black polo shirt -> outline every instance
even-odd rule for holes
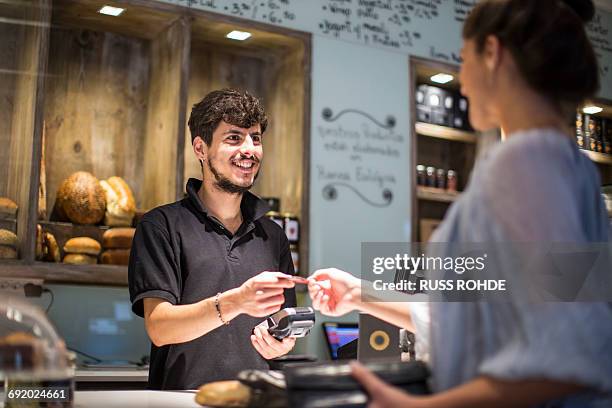
[[[143,298],[162,298],[172,304],[192,304],[238,286],[263,271],[279,271],[293,275],[294,271],[288,241],[282,229],[275,223],[264,216],[268,209],[266,203],[251,193],[244,194],[241,205],[243,223],[234,236],[228,232],[218,220],[208,214],[198,195],[202,182],[191,178],[187,184],[187,197],[177,202],[156,208],[147,213],[137,227],[132,246],[129,265],[129,287],[133,313],[143,317]],[[269,369],[267,362],[252,346],[250,338],[253,327],[265,319],[243,314],[207,334],[189,342],[158,347],[151,345],[149,389],[194,389],[207,382],[234,378],[239,371],[246,369]],[[287,289],[283,307],[296,306],[295,289]]]

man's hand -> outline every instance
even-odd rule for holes
[[[222,313],[224,308],[224,298],[228,302],[239,308],[240,312],[255,317],[265,317],[278,311],[285,301],[284,294],[284,290],[295,286],[295,283],[291,280],[291,276],[280,272],[263,272],[246,281],[239,287],[231,291],[233,296],[224,296],[220,298]]]
[[[309,278],[308,290],[312,301],[313,307],[325,315],[332,316],[340,316],[355,310],[360,300],[360,280],[349,273],[335,268],[316,270]]]
[[[390,385],[386,383],[362,365],[357,362],[351,362],[351,374],[365,389],[369,397],[368,408],[393,408],[398,407],[412,408],[421,407],[423,402],[419,397],[415,397],[408,394],[396,387]]]
[[[251,337],[251,341],[254,347],[264,358],[268,360],[285,355],[294,347],[296,340],[294,337],[287,337],[280,341],[276,339],[271,335],[270,335],[266,329],[256,326],[254,329],[254,333]]]

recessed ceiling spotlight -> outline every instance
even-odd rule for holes
[[[105,5],[98,12],[102,14],[113,16],[118,16],[123,13],[125,9],[123,8],[116,7]]]
[[[593,105],[589,105],[591,106],[587,106],[583,107],[583,112],[587,114],[596,114],[602,112],[603,109],[600,107]]]
[[[235,30],[227,34],[226,37],[227,38],[240,41],[243,41],[251,37],[251,33]]]
[[[430,77],[430,81],[441,84],[445,84],[452,81],[454,78],[453,76],[445,73],[439,73]]]

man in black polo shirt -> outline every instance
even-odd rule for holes
[[[258,173],[263,155],[262,137],[267,125],[266,115],[258,100],[249,94],[229,89],[212,92],[193,107],[189,121],[194,153],[202,165],[203,181],[191,178],[187,184],[187,197],[177,202],[156,208],[146,214],[138,225],[133,243],[129,267],[129,289],[134,313],[144,318],[147,332],[152,342],[149,378],[149,387],[155,389],[194,389],[207,382],[233,378],[242,369],[269,369],[266,360],[286,354],[294,347],[295,338],[276,340],[265,331],[253,328],[267,316],[282,308],[295,306],[294,271],[287,239],[282,228],[264,216],[268,209],[265,202],[249,192]]]

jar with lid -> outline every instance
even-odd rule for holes
[[[452,170],[448,170],[447,172],[446,189],[449,191],[456,192],[457,190],[457,175],[456,171]]]
[[[441,189],[445,189],[446,187],[446,181],[447,175],[445,170],[443,169],[437,169],[436,172],[436,187]]]
[[[426,184],[426,170],[424,165],[417,165],[416,168],[417,181],[417,185],[421,186],[425,186]]]
[[[432,166],[428,166],[426,169],[426,186],[431,187],[435,187],[436,183],[436,177],[435,172],[436,168]]]
[[[288,239],[290,244],[299,245],[299,236],[300,230],[299,221],[298,217],[292,214],[288,213],[283,214],[284,227],[285,233]]]

